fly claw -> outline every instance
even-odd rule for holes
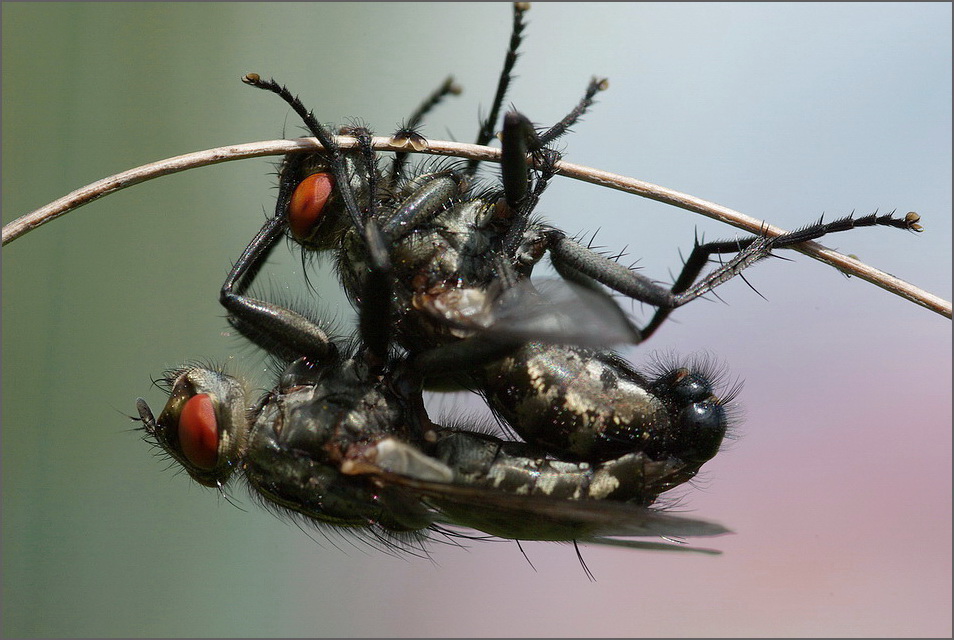
[[[395,132],[392,137],[393,144],[400,147],[409,148],[419,152],[427,149],[427,140],[419,133],[412,129],[402,128]]]

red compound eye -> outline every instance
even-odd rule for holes
[[[289,225],[294,237],[299,240],[307,240],[314,229],[322,220],[322,214],[334,187],[334,177],[328,173],[316,173],[305,178],[295,189],[292,195],[289,207]]]
[[[215,467],[218,456],[218,431],[213,401],[208,394],[197,394],[188,400],[183,407],[178,421],[178,433],[181,451],[191,464],[200,469],[210,470]]]

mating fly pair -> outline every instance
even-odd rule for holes
[[[592,80],[579,104],[552,128],[539,132],[524,115],[512,111],[503,118],[501,179],[497,185],[480,181],[477,161],[409,171],[405,154],[396,154],[386,171],[371,148],[368,130],[352,127],[340,131],[358,138],[357,147],[346,151],[287,88],[249,73],[244,82],[277,94],[291,106],[325,148],[321,153],[288,155],[282,165],[276,211],[231,269],[219,296],[234,327],[284,365],[276,387],[251,406],[241,382],[219,371],[191,366],[170,374],[171,397],[157,420],[142,399],[137,406],[146,432],[200,483],[220,487],[237,472],[266,504],[298,513],[315,522],[343,526],[407,550],[449,524],[517,540],[572,540],[689,551],[687,546],[617,539],[634,536],[705,536],[726,532],[721,526],[650,509],[660,494],[691,479],[717,452],[729,424],[732,391],[720,398],[716,375],[704,363],[660,368],[647,376],[606,348],[613,343],[638,343],[649,337],[675,308],[705,294],[774,250],[858,226],[884,225],[917,230],[916,218],[868,217],[812,225],[792,234],[696,245],[674,285],[668,289],[580,244],[532,215],[560,156],[551,146],[585,111],[606,81]],[[350,342],[332,338],[308,312],[253,297],[248,292],[273,248],[287,234],[307,252],[332,253],[343,288],[358,312],[358,336]],[[423,410],[423,388],[468,388],[483,396],[508,434],[499,437],[471,424],[435,425]],[[485,145],[492,139],[522,36],[525,4],[516,3],[510,43],[493,104],[475,142]],[[414,128],[427,111],[454,89],[447,81],[394,137],[416,148],[425,142]],[[648,325],[637,328],[616,306],[611,291],[658,308]],[[562,278],[536,287],[529,277],[545,253]],[[712,254],[734,255],[700,278]]]

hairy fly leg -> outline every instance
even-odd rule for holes
[[[224,284],[220,296],[221,303],[229,312],[229,320],[244,336],[277,358],[292,359],[303,356],[319,360],[329,357],[333,347],[327,335],[318,324],[297,311],[249,296],[245,293],[252,282],[252,276],[260,271],[263,262],[279,239],[285,235],[278,218],[270,218],[233,267]],[[373,223],[369,223],[366,229],[373,263],[362,294],[367,303],[359,317],[359,335],[375,360],[381,362],[386,358],[390,345],[390,305],[391,289],[388,274],[387,254],[380,235]]]
[[[773,249],[787,248],[832,233],[870,226],[883,226],[916,231],[920,231],[919,216],[912,212],[900,219],[891,214],[879,216],[874,214],[857,218],[850,216],[829,223],[817,222],[794,232],[774,237],[754,236],[733,240],[696,244],[675,284],[669,288],[582,245],[556,230],[550,232],[548,247],[557,270],[581,274],[623,295],[659,308],[654,317],[641,332],[644,340],[650,336],[673,310],[703,295],[740,274],[742,270],[760,260],[770,256]],[[697,279],[712,255],[735,253],[734,257]]]
[[[828,234],[867,226],[884,226],[920,232],[920,215],[910,211],[902,218],[895,218],[893,212],[879,216],[875,213],[856,218],[850,215],[826,224],[822,219],[788,234],[773,237],[759,236],[700,244],[696,243],[679,276],[670,290],[677,298],[674,306],[661,306],[642,332],[644,339],[648,338],[668,317],[675,308],[706,293],[716,286],[739,274],[741,270],[757,261],[770,256],[773,249],[786,248],[823,237]],[[727,253],[738,254],[697,282],[699,275],[712,256]]]
[[[523,2],[514,2],[513,7],[513,17],[511,34],[503,65],[498,81],[498,85],[489,111],[486,118],[481,122],[475,144],[480,145],[486,145],[493,137],[498,117],[508,88],[512,78],[512,72],[518,56],[517,52],[522,41],[522,35],[525,25],[523,18],[531,4]],[[480,161],[472,159],[468,161],[466,172],[472,176],[476,174]]]
[[[304,354],[319,359],[326,357],[330,342],[327,335],[315,324],[300,314],[280,306],[250,297],[246,293],[279,240],[285,236],[284,218],[274,217],[269,219],[235,263],[227,276],[220,293],[220,302],[229,311],[229,321],[248,339],[273,355],[286,358],[294,358]],[[293,186],[289,180],[283,179],[280,187],[277,207],[284,209],[289,203]]]
[[[515,211],[521,206],[530,189],[530,171],[527,165],[528,157],[535,159],[542,165],[555,165],[555,159],[545,159],[539,156],[543,152],[556,153],[548,146],[567,132],[592,105],[595,94],[608,88],[608,79],[593,77],[589,83],[582,99],[564,118],[543,133],[538,132],[531,121],[524,115],[517,111],[508,112],[504,118],[501,134],[502,147],[501,168],[501,180],[507,204]]]

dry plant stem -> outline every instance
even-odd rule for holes
[[[300,151],[312,151],[322,148],[313,137],[293,140],[277,140],[228,146],[182,155],[135,168],[85,186],[4,226],[2,232],[2,245],[7,244],[35,228],[87,203],[114,192],[154,178],[189,169],[228,161]],[[753,234],[780,235],[786,231],[723,206],[666,188],[631,178],[561,161],[556,170],[561,175],[645,197],[714,218]],[[845,273],[856,276],[884,289],[949,318],[953,315],[951,303],[895,277],[813,242],[807,242],[793,248],[804,254],[833,266]],[[470,144],[429,140],[426,149],[416,150],[392,142],[391,138],[374,137],[372,144],[376,150],[418,152],[500,162],[500,153],[498,149]],[[344,149],[356,146],[356,139],[348,137],[338,137],[338,142]]]

